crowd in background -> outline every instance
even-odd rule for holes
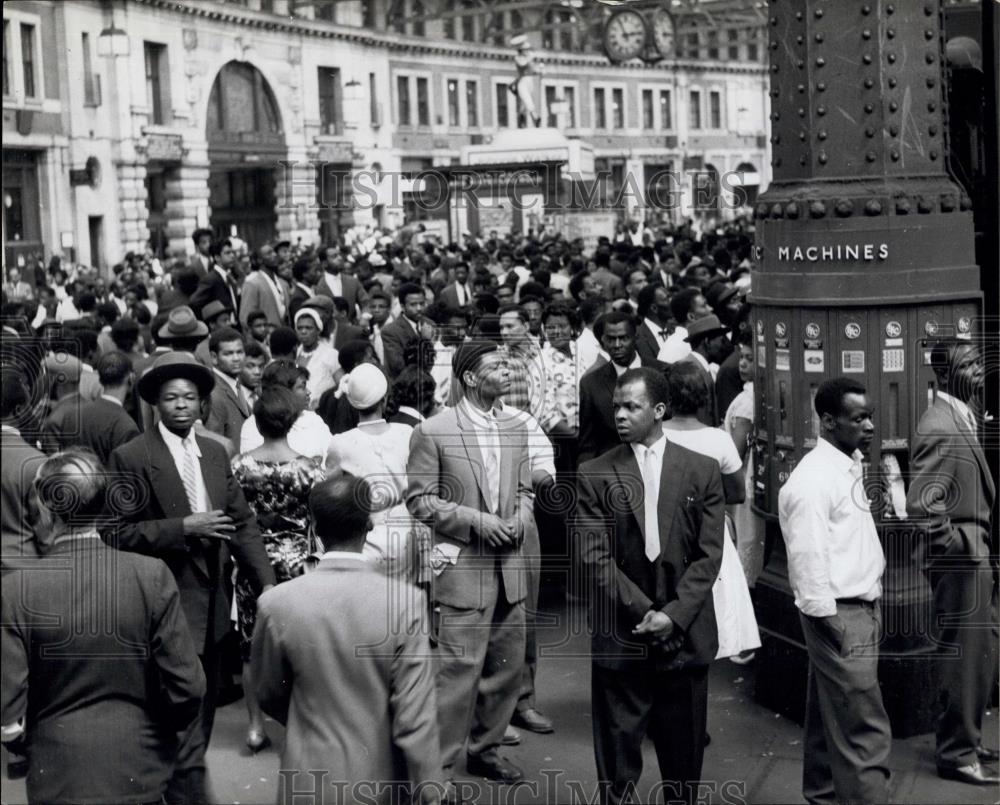
[[[471,688],[480,687],[475,723],[492,720],[481,691],[495,650],[520,654],[503,684],[514,692],[503,722],[470,732],[469,770],[510,783],[521,773],[495,750],[519,740],[515,727],[546,733],[555,728],[533,700],[537,656],[533,620],[541,584],[572,588],[566,488],[576,488],[579,465],[605,455],[624,440],[616,396],[626,381],[643,384],[657,411],[669,441],[711,458],[722,481],[727,509],[721,567],[712,574],[718,646],[709,654],[748,663],[759,643],[749,593],[763,564],[763,530],[750,508],[753,356],[750,329],[751,231],[740,221],[708,233],[683,226],[647,227],[634,222],[592,244],[551,231],[498,235],[495,231],[444,245],[418,225],[392,232],[354,229],[341,243],[307,246],[278,240],[251,253],[243,242],[200,229],[193,234],[194,254],[165,265],[148,255],[131,253],[107,275],[54,258],[47,266],[10,267],[3,287],[4,431],[25,470],[4,479],[4,571],[47,551],[31,522],[28,469],[59,459],[58,474],[85,475],[102,466],[141,485],[111,538],[91,520],[86,530],[116,547],[163,558],[176,577],[181,603],[162,593],[175,621],[189,621],[190,636],[169,667],[188,671],[172,724],[183,731],[176,768],[141,790],[126,785],[121,796],[192,802],[205,795],[204,758],[216,705],[232,686],[225,642],[235,633],[248,714],[247,745],[254,753],[269,745],[262,707],[275,707],[273,668],[254,664],[259,594],[321,567],[337,539],[355,539],[371,567],[420,591],[432,614],[457,601],[433,592],[458,554],[438,545],[443,526],[426,501],[439,493],[419,486],[442,416],[487,411],[483,426],[523,436],[526,476],[493,494],[495,524],[471,527],[500,546],[515,544],[527,570],[522,642],[485,647]],[[361,531],[337,535],[314,515],[318,507],[344,512],[346,504],[328,502],[356,478],[367,479]],[[39,799],[58,802],[65,791],[30,764],[29,787]],[[464,702],[443,702],[439,683],[439,707],[459,724],[469,723]],[[487,475],[510,470],[498,454]],[[5,675],[4,730],[12,706]],[[512,578],[504,568],[499,577],[510,598]],[[684,773],[700,772],[700,748]],[[507,504],[516,506],[509,522],[499,514]],[[465,741],[461,726],[448,740]],[[189,704],[204,689],[200,709]],[[44,706],[28,718],[45,719]]]

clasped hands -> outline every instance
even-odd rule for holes
[[[639,624],[634,628],[632,633],[637,636],[648,635],[654,644],[669,652],[679,649],[683,642],[683,633],[676,629],[672,620],[664,612],[656,610],[649,610],[645,614]]]
[[[518,516],[505,519],[493,514],[483,513],[480,517],[477,532],[487,545],[497,549],[518,547],[523,539],[523,527]]]

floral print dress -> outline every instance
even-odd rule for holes
[[[262,462],[246,453],[233,458],[232,466],[234,477],[240,485],[249,506],[255,515],[269,560],[274,570],[277,584],[301,575],[307,570],[307,561],[315,548],[308,508],[308,498],[314,484],[326,478],[320,459],[303,456],[286,462]],[[237,613],[244,659],[248,659],[250,643],[256,619],[256,598],[247,580],[238,573],[236,587]]]

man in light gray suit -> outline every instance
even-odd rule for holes
[[[239,320],[245,331],[248,327],[248,319],[250,314],[257,311],[263,312],[272,328],[284,325],[288,320],[287,314],[290,295],[286,282],[276,273],[280,263],[276,247],[266,243],[259,251],[261,266],[259,270],[251,273],[244,282],[240,299],[239,312]]]
[[[382,803],[410,801],[401,796],[404,792],[420,803],[438,803],[442,789],[432,654],[428,641],[429,625],[422,592],[401,580],[383,575],[361,555],[366,535],[371,528],[371,490],[365,479],[343,476],[317,484],[308,499],[312,519],[326,550],[316,570],[278,586],[259,598],[256,628],[252,643],[251,668],[261,709],[287,727],[279,774],[279,803],[290,803],[311,791],[315,802],[373,801]]]
[[[468,773],[508,783],[522,779],[522,771],[497,752],[517,701],[525,655],[525,560],[522,553],[523,536],[533,514],[527,431],[523,419],[509,409],[498,410],[498,399],[510,389],[510,372],[494,342],[466,342],[455,351],[453,369],[465,392],[462,403],[417,425],[412,436],[408,468],[407,506],[412,514],[435,530],[430,562],[432,599],[436,633],[438,714],[444,772],[448,778],[468,736]]]

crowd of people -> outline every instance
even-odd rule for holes
[[[13,757],[22,752],[31,802],[211,802],[205,760],[217,705],[227,698],[236,664],[247,709],[246,746],[255,753],[270,745],[265,713],[285,726],[278,797],[289,803],[300,793],[363,785],[370,800],[388,800],[399,785],[421,802],[455,799],[455,768],[513,784],[525,775],[500,749],[520,742],[519,729],[548,734],[558,729],[534,698],[539,658],[535,619],[542,583],[585,600],[591,611],[595,758],[605,801],[630,801],[642,770],[641,740],[654,739],[661,777],[678,798],[695,798],[707,736],[708,665],[720,658],[749,663],[760,644],[750,593],[764,565],[764,527],[750,507],[754,361],[749,303],[752,236],[740,222],[714,232],[633,224],[591,245],[550,232],[465,237],[444,245],[415,225],[392,234],[370,229],[316,248],[278,240],[249,253],[244,243],[197,230],[193,255],[168,266],[132,253],[108,277],[55,260],[26,278],[12,267],[3,288],[3,739]],[[831,383],[816,404],[834,450],[851,456],[864,427],[843,438],[844,400],[865,390]],[[810,766],[814,786],[845,785],[837,776],[884,762],[882,754],[848,749],[831,774]],[[842,750],[828,733],[823,759]],[[29,572],[56,562],[64,574]]]

